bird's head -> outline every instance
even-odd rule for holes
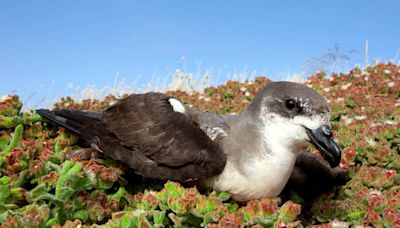
[[[336,167],[339,163],[341,158],[341,151],[339,146],[333,139],[331,128],[329,126],[330,109],[327,100],[314,90],[302,84],[290,82],[272,82],[262,89],[255,98],[249,108],[257,121],[261,121],[266,138],[273,144],[286,146],[295,152],[300,150],[310,143],[316,147],[321,153],[325,160],[329,162],[332,167]]]

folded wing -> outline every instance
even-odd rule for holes
[[[38,110],[38,113],[53,122],[78,134],[91,145],[108,155],[127,164],[138,174],[146,178],[165,179],[180,181],[188,181],[208,178],[221,172],[225,165],[227,159],[218,144],[213,142],[188,116],[178,112],[174,112],[168,100],[170,97],[160,93],[149,93],[145,94],[133,94],[121,100],[107,109],[102,113],[94,113],[71,110],[56,110],[52,112],[46,110]]]

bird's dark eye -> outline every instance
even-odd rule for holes
[[[294,109],[296,106],[296,101],[295,101],[292,99],[287,99],[285,104],[288,109]]]

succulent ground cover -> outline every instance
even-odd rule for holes
[[[85,159],[74,155],[85,152],[76,136],[45,122],[34,112],[20,112],[22,104],[16,95],[4,97],[0,103],[0,227],[72,227],[81,226],[104,227],[165,227],[174,226],[199,227],[238,227],[242,226],[265,227],[294,227],[309,226],[330,227],[336,225],[363,225],[377,227],[400,227],[400,66],[391,64],[380,64],[363,70],[356,68],[346,74],[334,74],[330,76],[319,73],[309,77],[305,83],[329,99],[332,109],[332,123],[335,134],[344,152],[340,165],[348,171],[349,179],[346,185],[339,187],[320,197],[312,204],[305,205],[295,192],[289,201],[281,202],[277,199],[266,199],[250,201],[245,205],[236,204],[225,192],[200,192],[194,187],[185,187],[177,183],[140,179],[124,166],[96,152],[89,152]],[[180,91],[168,93],[200,110],[221,113],[240,113],[249,103],[257,91],[270,81],[262,77],[242,83],[231,81],[222,86],[206,88],[203,92],[190,94]],[[116,101],[116,97],[109,96],[102,100],[85,100],[78,102],[68,97],[55,104],[54,108],[66,108],[99,111]],[[317,153],[310,147],[310,152]]]

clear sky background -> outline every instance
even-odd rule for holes
[[[107,0],[85,1],[58,1],[42,0],[10,1],[0,0],[0,95],[16,91],[23,99],[40,106],[43,96],[48,101],[75,92],[71,87],[93,85],[98,87],[113,86],[116,78],[126,78],[127,83],[134,82],[143,85],[151,81],[155,83],[168,79],[176,69],[181,68],[186,72],[192,73],[210,71],[212,76],[218,75],[220,83],[239,72],[263,74],[275,80],[283,79],[289,74],[307,72],[311,69],[310,58],[318,62],[318,57],[333,57],[325,53],[332,53],[342,63],[338,70],[346,70],[356,64],[365,65],[365,44],[368,39],[368,57],[371,62],[377,59],[399,61],[400,35],[400,1],[394,0],[368,1],[364,0],[354,1],[345,0],[335,1],[224,1],[206,0],[198,1],[170,0],[148,1],[111,1]]]

